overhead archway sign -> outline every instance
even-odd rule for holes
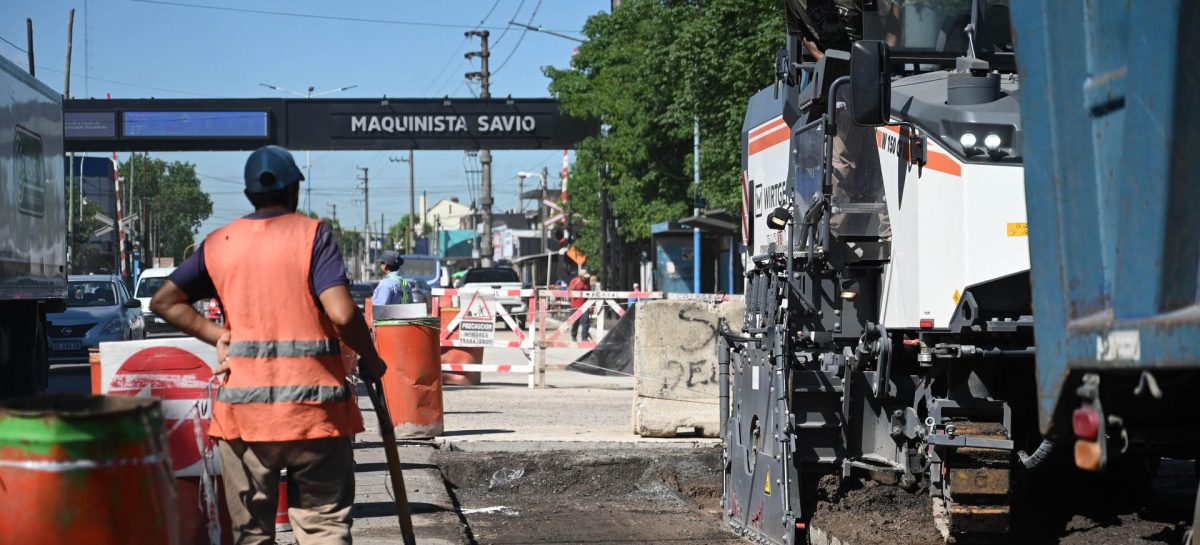
[[[251,150],[268,143],[295,149],[315,150],[460,149],[571,149],[583,139],[599,132],[597,120],[583,120],[563,115],[554,99],[381,99],[172,99],[66,100],[64,106],[64,129],[67,151],[188,151]]]

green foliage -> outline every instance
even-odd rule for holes
[[[106,225],[96,217],[101,213],[100,207],[93,202],[86,202],[82,208],[82,214],[75,218],[68,242],[71,248],[72,262],[72,272],[88,272],[99,271],[103,269],[112,270],[114,265],[112,261],[105,258],[105,255],[97,245],[90,243],[91,235]]]
[[[122,180],[123,198],[128,198],[131,188],[134,204],[125,211],[126,215],[139,211],[138,233],[145,233],[151,227],[156,230],[158,239],[156,248],[151,251],[152,255],[173,257],[177,263],[182,261],[186,249],[193,244],[201,223],[212,214],[212,200],[201,188],[194,164],[176,161],[170,163],[144,155],[135,155],[132,160],[121,163],[118,170]]]
[[[406,213],[402,218],[388,229],[386,245],[390,248],[399,248],[399,252],[403,254],[415,253],[415,249],[408,247],[406,234],[409,229],[410,216]],[[430,235],[433,231],[432,225],[424,222],[417,236],[423,236]]]
[[[317,214],[310,211],[306,214],[312,218],[317,219],[329,226],[332,231],[338,246],[344,257],[350,255],[357,251],[362,243],[363,239],[362,235],[358,232],[345,230],[336,219],[326,217],[322,217]]]
[[[620,219],[620,235],[630,241],[648,240],[651,224],[687,216],[693,205],[692,135],[694,117],[699,116],[701,131],[701,194],[712,208],[740,209],[740,133],[746,105],[753,94],[774,82],[774,52],[784,45],[785,27],[782,6],[775,0],[712,0],[703,2],[671,0],[625,0],[613,14],[603,13],[590,17],[583,30],[589,39],[579,47],[569,69],[545,67],[551,91],[561,102],[566,113],[581,117],[601,118],[608,135],[589,138],[580,145],[570,183],[572,208],[591,220],[582,229],[579,244],[587,254],[598,257],[599,191],[603,184],[602,167],[608,164],[607,184],[615,217]]]

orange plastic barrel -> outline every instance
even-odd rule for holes
[[[441,363],[460,364],[474,364],[483,363],[484,347],[441,347]],[[478,385],[481,381],[481,373],[468,371],[442,371],[442,384],[463,385]],[[459,314],[460,309],[453,307],[441,307],[440,324],[443,332],[447,330],[451,321]],[[449,337],[450,340],[458,339],[458,332],[454,330]]]
[[[9,400],[0,406],[0,545],[84,544],[93,545],[179,544],[176,494],[163,432],[164,418],[158,399],[120,396],[57,395]]]
[[[440,435],[444,428],[444,420],[437,318],[424,318],[383,320],[375,322],[375,342],[380,355],[388,367],[382,381],[385,398],[397,438],[430,438]]]

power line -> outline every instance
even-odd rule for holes
[[[514,47],[496,69],[492,70],[493,74],[497,73],[504,68],[504,67],[514,55],[519,48],[529,30],[529,25],[532,25],[534,18],[535,18],[542,3],[542,0],[539,0],[533,11],[526,26],[523,30]]]
[[[94,81],[107,83],[129,87],[187,95],[210,98],[221,98],[216,95],[186,91],[175,89],[151,86],[91,76],[74,74],[72,80],[80,78],[86,81]],[[38,66],[39,71],[46,71],[60,74],[64,74],[64,71],[49,67],[43,66]],[[27,64],[25,60],[21,59],[15,59],[14,62],[21,66],[25,66]],[[7,42],[9,41],[0,37],[0,40]]]
[[[28,53],[27,51],[16,44],[7,39],[0,35],[0,39],[14,48],[23,53]]]
[[[130,0],[134,2],[169,6],[253,14],[335,21],[427,27],[441,28],[476,29],[503,30],[507,27],[496,26],[488,27],[457,24],[374,18],[363,18],[313,14],[239,8],[157,0]],[[562,30],[566,32],[578,32],[573,30]]]
[[[437,75],[430,79],[426,87],[422,90],[421,94],[425,96],[434,83],[441,79],[453,61],[469,41],[469,37],[464,37],[447,61],[443,64],[442,68]],[[485,24],[488,19],[499,5],[500,0],[495,0],[492,7],[488,11],[473,30],[477,30]],[[457,66],[461,65],[461,61],[455,68],[452,74],[458,71]]]
[[[491,45],[494,47],[500,44],[503,39],[511,29],[511,24],[505,28],[497,38]],[[508,17],[510,21],[515,19],[520,13],[521,10],[525,4],[526,0],[521,0],[517,8],[514,12],[512,16]]]

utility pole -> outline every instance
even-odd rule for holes
[[[331,218],[336,224],[337,220],[337,204],[335,203],[329,203],[328,205],[331,209]]]
[[[388,161],[395,162],[408,162],[409,170],[410,212],[407,232],[404,234],[406,246],[411,253],[415,247],[415,243],[419,233],[417,225],[419,221],[415,212],[415,182],[414,159],[414,152],[410,148],[407,158],[399,157],[391,157]]]
[[[362,175],[356,179],[362,180],[362,187],[364,198],[364,245],[363,260],[359,263],[363,270],[364,280],[366,273],[366,263],[370,256],[369,247],[371,227],[369,217],[369,167],[355,167],[362,171]]]
[[[539,209],[538,220],[541,226],[542,252],[547,254],[549,251],[548,236],[545,211],[546,207],[545,203],[548,199],[547,186],[548,168],[544,166],[540,175],[541,202],[539,202]]]
[[[67,256],[68,274],[72,273],[74,260],[72,245],[74,200],[75,188],[75,168],[74,151],[68,154],[69,176],[68,181],[67,236],[68,243],[66,250]],[[71,9],[69,13],[64,83],[64,99],[71,98],[70,89],[71,60],[73,45],[73,26],[75,10]]]
[[[493,247],[492,242],[493,219],[491,207],[493,203],[492,192],[491,165],[492,161],[490,149],[484,149],[480,151],[481,175],[481,196],[480,203],[483,226],[482,239],[480,248],[481,266],[492,266]],[[468,59],[478,56],[481,60],[481,70],[477,72],[470,72],[465,75],[467,79],[479,79],[481,86],[480,99],[491,99],[490,89],[489,48],[488,39],[490,33],[486,30],[464,32],[467,37],[478,36],[481,41],[481,50],[469,52],[464,55]]]

